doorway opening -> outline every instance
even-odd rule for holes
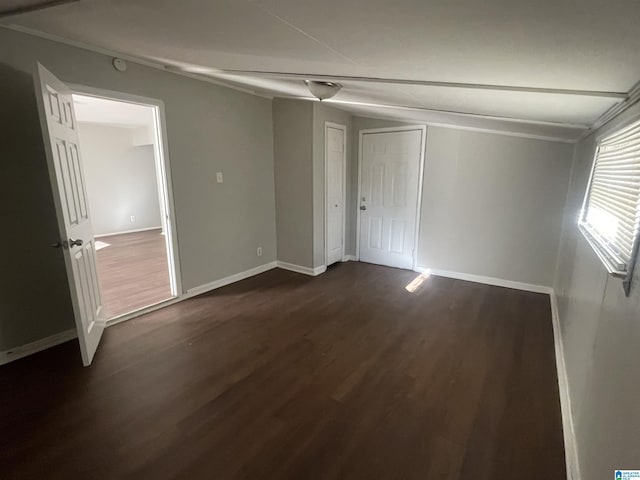
[[[159,109],[157,105],[139,103],[93,94],[73,92],[73,104],[76,115],[79,144],[85,178],[85,185],[95,245],[97,277],[102,301],[103,316],[109,324],[127,318],[133,313],[175,298],[178,294],[178,282],[176,276],[170,202]]]

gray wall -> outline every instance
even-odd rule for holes
[[[81,155],[84,171],[94,236],[146,228],[161,228],[161,213],[153,145],[133,146],[133,129],[84,123],[78,123]],[[131,215],[135,216],[135,223],[130,220]]]
[[[420,237],[418,252],[418,266],[546,286],[552,286],[562,221],[562,212],[568,186],[573,150],[573,145],[503,135],[437,127],[427,127],[427,135]],[[354,151],[358,156],[358,138],[360,130],[408,125],[408,123],[353,117]],[[352,187],[357,192],[357,161],[352,178]],[[351,242],[355,251],[355,220],[351,225]],[[350,206],[355,215],[357,204]]]
[[[61,251],[47,247],[58,235],[34,94],[32,72],[37,59],[64,81],[160,99],[165,105],[180,261],[184,289],[193,288],[276,259],[272,113],[270,100],[131,63],[126,73],[114,71],[110,57],[0,28],[0,83],[2,130],[5,141],[1,166],[4,183],[2,190],[3,247],[5,252],[16,251],[16,237],[20,237],[20,254],[2,256],[0,294],[0,350],[5,350],[74,327]],[[224,172],[225,183],[215,184],[216,171]],[[263,257],[256,257],[256,246],[263,246]]]
[[[351,146],[348,140],[351,128],[351,115],[341,110],[316,102],[276,98],[273,102],[274,150],[276,201],[277,241],[278,260],[309,268],[319,267],[325,264],[325,162],[324,154],[325,140],[325,122],[339,123],[347,126],[347,183],[349,179],[351,156]],[[352,192],[347,188],[348,195]]]
[[[277,259],[281,261],[309,268],[313,266],[313,106],[311,102],[275,98],[273,102],[273,131],[275,186],[277,244]]]
[[[345,141],[346,155],[346,189],[345,208],[346,225],[353,221],[353,210],[347,207],[352,204],[353,190],[347,186],[351,185],[352,157],[351,143],[349,139],[352,129],[351,114],[319,102],[313,102],[313,228],[313,267],[325,265],[325,195],[326,191],[325,184],[325,121],[344,125],[347,129]],[[345,249],[345,254],[349,254]]]
[[[560,235],[563,209],[568,186],[574,145],[501,135],[435,127],[428,127],[418,264],[432,268],[547,286],[552,286]]]
[[[605,129],[585,139],[577,145],[569,193],[567,198],[555,286],[557,295],[563,347],[568,379],[578,456],[583,480],[597,480],[611,476],[615,468],[638,468],[640,445],[640,389],[638,381],[640,374],[640,268],[637,261],[630,298],[625,298],[621,285],[621,280],[611,277],[577,228],[577,218],[586,189],[595,149],[596,135],[612,130],[640,115],[640,104],[621,116]]]

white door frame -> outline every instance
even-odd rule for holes
[[[342,247],[341,262],[346,260],[345,252],[346,230],[346,163],[347,141],[347,129],[346,125],[326,121],[324,128],[324,174],[325,178],[324,201],[324,242],[325,240],[324,251],[325,265],[328,265],[328,211],[327,207],[328,193],[328,138],[327,131],[329,127],[343,131],[343,138],[344,142],[343,147],[342,170],[343,170],[342,179],[342,218],[343,222],[342,233]]]
[[[176,220],[169,151],[168,147],[164,101],[162,100],[78,84],[68,84],[73,93],[146,106],[154,109],[155,130],[154,135],[157,141],[154,147],[154,155],[156,162],[156,173],[162,177],[162,185],[163,191],[159,192],[166,203],[161,209],[169,218],[162,218],[162,224],[168,231],[167,254],[172,297],[168,300],[107,320],[107,326],[122,322],[149,312],[176,301],[183,296],[181,269],[176,227]]]
[[[414,125],[393,127],[369,129],[364,129],[359,131],[358,161],[358,177],[356,207],[357,208],[356,229],[356,260],[360,259],[361,216],[360,204],[361,200],[362,157],[363,136],[366,134],[387,133],[409,131],[421,131],[421,142],[417,201],[414,246],[412,254],[412,269],[416,271],[417,265],[417,257],[419,241],[421,212],[422,196],[424,177],[424,167],[426,148],[426,141],[427,125],[422,125]]]

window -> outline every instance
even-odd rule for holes
[[[611,274],[625,279],[623,283],[627,295],[638,245],[638,235],[640,227],[640,120],[598,141],[594,163],[579,222],[580,229]]]

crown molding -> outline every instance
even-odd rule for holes
[[[197,80],[238,91],[263,98],[273,99],[273,95],[268,95],[246,88],[214,79],[208,76],[191,73],[172,68],[167,68],[167,65],[140,57],[104,48],[91,45],[81,42],[63,37],[14,24],[0,24],[0,28],[3,28],[28,35],[85,50],[110,57],[120,58],[132,63],[162,71],[166,73],[172,74]]]

